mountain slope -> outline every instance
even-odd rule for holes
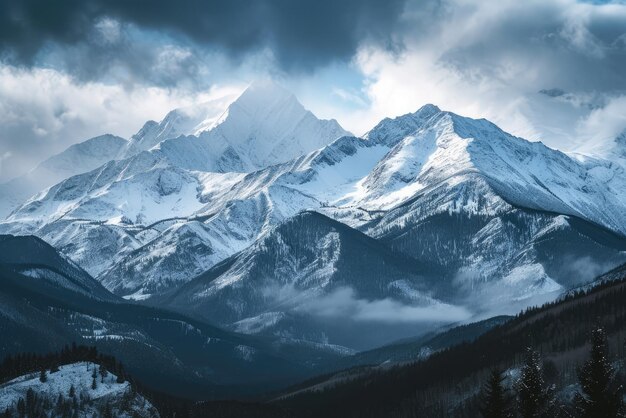
[[[246,172],[252,171],[272,165],[288,161],[326,145],[335,139],[348,134],[335,120],[319,120],[302,106],[292,93],[272,82],[267,81],[253,83],[238,99],[229,106],[226,112],[216,123],[214,128],[207,131],[199,137],[205,137],[207,142],[222,142],[229,145],[228,149],[236,153]]]
[[[292,155],[312,150],[333,140],[335,136],[345,132],[334,121],[320,121],[302,107],[292,95],[276,85],[262,83],[252,85],[230,108],[217,125],[197,137],[191,136],[165,140],[149,151],[144,151],[124,160],[112,161],[89,173],[71,178],[56,185],[25,205],[0,228],[9,233],[33,233],[38,234],[69,255],[93,275],[100,275],[123,257],[147,244],[163,232],[151,226],[166,219],[191,217],[217,195],[229,193],[229,187],[245,176],[231,173],[219,174],[205,171],[245,170],[239,163],[245,160],[252,164],[250,158],[242,158],[234,149],[244,152],[267,150],[264,158],[290,159]],[[185,275],[199,273],[214,263],[240,250],[257,238],[258,233],[239,239],[234,234],[229,238],[242,243],[215,253],[214,261],[199,260]],[[199,240],[208,247],[218,247],[215,242],[207,242],[207,236],[224,235],[219,232],[210,232]],[[165,243],[154,243],[161,248],[178,239],[164,236]],[[275,147],[281,148],[281,154],[272,154]],[[277,114],[274,118],[269,117],[268,109]],[[223,199],[218,205],[224,208],[226,203]],[[100,253],[101,246],[111,250]],[[171,230],[167,234],[179,233]]]
[[[148,301],[157,305],[185,311],[244,332],[273,334],[293,338],[314,338],[315,333],[319,334],[317,341],[354,347],[365,343],[366,337],[357,342],[347,334],[357,334],[367,325],[386,323],[389,330],[380,333],[379,338],[370,338],[369,344],[380,344],[383,340],[418,332],[426,324],[466,319],[467,314],[464,310],[434,299],[429,294],[437,273],[429,265],[395,254],[375,240],[355,230],[315,212],[305,212],[291,218],[278,226],[253,245],[184,285],[170,296]],[[392,335],[393,322],[400,322],[406,328]],[[326,324],[338,320],[346,322],[341,333],[337,324]],[[403,312],[403,318],[391,318],[394,309]]]
[[[364,197],[354,203],[370,207],[389,208],[388,197],[402,192],[413,195],[427,188],[446,182],[462,182],[465,175],[479,174],[501,198],[514,205],[527,208],[577,216],[624,234],[624,196],[590,174],[588,169],[566,155],[538,143],[533,143],[511,136],[486,120],[475,120],[458,116],[449,112],[437,112],[422,125],[395,146],[362,183]]]
[[[87,416],[103,417],[105,409],[116,416],[159,417],[158,411],[142,396],[132,391],[130,382],[117,383],[117,375],[108,372],[106,377],[98,376],[96,388],[92,387],[92,371],[99,366],[93,363],[81,362],[60,366],[58,371],[47,373],[46,382],[41,382],[38,373],[27,374],[0,384],[0,411],[10,411],[13,415],[18,415],[18,405],[19,401],[32,403],[25,408],[32,410],[42,409],[44,414],[52,416],[62,416],[62,411],[63,404],[67,404],[69,410],[74,410]],[[89,399],[89,402],[74,402],[74,398],[79,399]],[[71,387],[74,392],[74,396],[69,396]]]
[[[111,160],[118,158],[121,152],[127,148],[129,144],[125,139],[112,135],[101,135],[71,146],[62,152],[47,159],[25,175],[18,177],[0,185],[0,219],[5,217],[29,198],[42,190],[74,175],[90,171]]]
[[[146,122],[142,128],[134,135],[130,139],[128,146],[124,151],[124,157],[132,157],[136,152],[148,150],[165,140],[187,135],[196,135],[206,130],[211,129],[219,118],[225,111],[230,103],[232,103],[237,97],[233,95],[226,95],[217,99],[207,102],[172,110],[159,123],[151,120]]]
[[[622,165],[623,168],[626,168],[626,129],[625,129],[613,138],[600,139],[593,141],[589,141],[576,149],[576,153],[574,155],[584,160],[604,159]]]

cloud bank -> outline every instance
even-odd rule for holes
[[[439,0],[296,1],[276,0],[217,2],[213,1],[61,0],[53,3],[41,0],[8,0],[0,3],[0,93],[4,127],[0,135],[1,151],[13,154],[3,161],[0,182],[20,173],[51,153],[79,141],[106,132],[126,136],[138,129],[145,119],[157,119],[182,102],[187,104],[217,86],[239,87],[269,75],[280,80],[320,117],[335,117],[347,129],[361,135],[382,118],[412,112],[427,102],[467,116],[490,119],[511,133],[563,150],[602,153],[609,149],[615,136],[626,129],[626,6],[623,2],[593,3],[570,0],[519,1]],[[30,97],[18,93],[22,86]]]
[[[371,124],[382,117],[415,111],[417,103],[434,103],[441,107],[467,116],[488,118],[514,134],[535,140],[541,140],[554,147],[570,150],[588,143],[608,140],[626,127],[626,121],[614,117],[609,121],[602,109],[610,103],[619,107],[619,111],[612,110],[610,114],[625,113],[620,101],[626,92],[626,75],[622,70],[626,65],[626,4],[589,4],[570,0],[485,2],[466,0],[448,0],[429,3],[430,7],[419,4],[408,3],[398,35],[405,49],[399,55],[376,47],[366,46],[360,49],[354,61],[365,77],[363,92],[370,102],[369,106],[345,116],[355,121],[366,120]],[[560,98],[542,94],[542,91],[562,91]]]
[[[156,32],[156,36],[165,36],[220,50],[233,57],[240,57],[269,47],[280,68],[290,70],[308,70],[335,60],[350,59],[364,40],[381,45],[390,45],[394,42],[390,35],[404,7],[405,0],[320,0],[316,1],[264,0],[251,2],[244,0],[221,1],[209,0],[156,0],[148,2],[135,0],[62,0],[51,2],[43,0],[9,0],[0,3],[0,34],[1,44],[14,61],[29,64],[35,63],[41,51],[53,44],[73,48],[83,45],[98,46],[98,52],[92,56],[101,58],[98,62],[104,63],[108,52],[124,55],[128,45],[119,44],[122,25],[130,25],[141,30]],[[141,68],[142,57],[127,55],[125,59],[136,59],[136,68]]]
[[[397,300],[389,298],[377,300],[369,300],[358,298],[353,289],[344,287],[337,289],[326,295],[309,298],[298,310],[323,318],[335,318],[345,320],[351,320],[359,322],[406,323],[447,323],[468,320],[472,315],[465,308],[437,302],[422,306],[404,304]]]

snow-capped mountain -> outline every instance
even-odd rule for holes
[[[283,337],[311,339],[317,333],[318,340],[329,340],[328,332],[340,333],[338,329],[329,330],[327,326],[310,324],[307,318],[312,316],[319,322],[332,321],[341,316],[346,328],[341,330],[342,340],[333,343],[352,346],[346,334],[360,334],[359,323],[390,322],[384,307],[391,300],[403,310],[404,322],[410,323],[414,331],[425,323],[434,323],[466,319],[467,314],[464,309],[448,305],[431,297],[432,282],[437,280],[438,267],[394,253],[383,244],[354,229],[315,212],[302,212],[281,224],[245,250],[219,264],[178,289],[173,294],[150,302],[160,305],[165,305],[197,315],[241,332],[274,333]]]
[[[272,165],[288,161],[326,145],[336,138],[349,134],[334,120],[320,120],[302,106],[293,94],[273,82],[268,81],[254,83],[234,102],[229,106],[225,114],[216,121],[214,127],[199,136],[209,142],[217,142],[227,144],[226,155],[234,153],[246,172],[252,171]]]
[[[112,135],[102,135],[71,146],[62,152],[47,159],[25,175],[18,177],[0,185],[0,218],[6,216],[30,197],[42,190],[57,183],[62,180],[78,174],[90,171],[111,160],[118,158],[122,152],[128,148],[129,144],[125,139]]]
[[[271,82],[257,82],[248,87],[226,110],[218,119],[201,123],[201,128],[194,128],[196,135],[161,141],[154,152],[167,162],[177,167],[192,170],[210,172],[251,172],[272,165],[288,161],[326,145],[341,136],[348,134],[335,120],[320,120],[302,106],[290,92]]]
[[[279,161],[313,150],[345,133],[335,121],[320,121],[298,103],[294,96],[272,83],[256,83],[249,87],[228,109],[214,128],[197,136],[186,136],[165,140],[155,147],[123,160],[114,160],[91,172],[68,179],[43,192],[24,205],[24,212],[9,217],[9,222],[16,221],[28,212],[30,221],[8,229],[16,232],[35,231],[70,256],[93,275],[98,275],[114,265],[116,261],[146,244],[172,223],[160,221],[193,216],[195,212],[210,206],[208,202],[218,193],[227,193],[229,187],[246,175],[233,173],[217,174],[209,170],[222,171],[226,168],[240,170],[253,167],[261,162],[244,156],[253,148],[266,160],[275,159]],[[206,261],[194,265],[196,273],[251,243],[259,234],[244,237],[233,235],[227,241],[243,241],[241,245],[225,243],[223,252],[217,247],[211,264]],[[274,152],[276,147],[283,148],[280,154]],[[270,118],[272,112],[283,116]],[[193,234],[202,229],[194,228]],[[155,243],[161,248],[167,245]]]
[[[626,177],[621,166],[600,158],[581,159],[507,134],[488,121],[465,118],[428,104],[412,114],[383,120],[362,138],[348,136],[334,121],[317,121],[291,94],[271,83],[252,84],[218,119],[213,118],[208,130],[165,140],[124,160],[112,161],[91,172],[69,178],[28,201],[1,224],[0,231],[17,234],[34,233],[55,246],[117,294],[140,300],[175,289],[234,255],[237,260],[252,259],[264,252],[263,243],[300,211],[314,210],[361,231],[419,263],[434,264],[438,280],[430,282],[428,296],[445,303],[462,303],[480,315],[480,309],[501,311],[552,298],[566,287],[585,280],[626,260]],[[273,312],[265,308],[222,319],[228,324]],[[316,278],[333,265],[331,261],[312,264],[307,274]],[[233,307],[247,302],[226,293],[220,293],[220,302]],[[263,273],[278,280],[286,266],[270,264],[275,267]],[[301,247],[317,245],[304,235]],[[208,289],[215,284],[196,280]],[[493,301],[493,306],[481,306],[483,300]],[[380,288],[379,298],[391,297]],[[227,271],[225,277],[236,277],[234,271]]]

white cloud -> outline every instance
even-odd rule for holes
[[[620,95],[609,99],[605,106],[592,110],[586,117],[581,120],[577,128],[581,142],[577,151],[587,153],[601,155],[605,155],[610,152],[613,145],[613,141],[616,135],[626,130],[626,95]]]
[[[351,63],[335,63],[312,73],[286,74],[276,71],[272,49],[265,48],[239,61],[233,62],[223,54],[199,51],[172,38],[157,38],[111,19],[97,21],[94,33],[100,43],[122,45],[128,56],[112,55],[107,68],[98,61],[95,69],[107,82],[81,83],[62,72],[42,69],[25,70],[0,65],[0,121],[3,127],[0,137],[0,146],[14,154],[3,165],[0,181],[23,172],[45,157],[83,139],[108,132],[128,137],[148,119],[159,119],[172,108],[200,101],[226,90],[241,90],[247,82],[272,74],[287,83],[313,112],[324,118],[336,118],[346,129],[362,135],[381,119],[415,111],[424,104],[431,103],[466,116],[489,119],[511,133],[567,151],[577,149],[581,144],[599,150],[624,128],[624,97],[626,89],[626,4],[595,5],[568,0],[544,0],[487,2],[476,0],[427,0],[418,2],[409,1],[401,20],[393,28],[392,38],[404,47],[390,50],[364,42]],[[85,63],[89,55],[77,47],[59,52],[59,60],[76,55],[76,60]],[[123,62],[136,55],[146,73],[141,75],[131,72]],[[227,85],[204,91],[195,90],[218,80],[235,80],[232,88]],[[539,90],[561,88],[565,94],[560,97],[548,97]],[[137,39],[141,40],[140,47],[128,49]],[[81,80],[99,79],[95,77],[77,76]]]
[[[346,320],[392,323],[421,323],[444,322],[455,322],[469,319],[471,315],[465,308],[457,306],[436,302],[422,306],[404,304],[396,300],[388,298],[376,300],[369,300],[358,298],[352,288],[338,288],[330,294],[309,298],[298,309],[313,315],[326,318],[339,318]]]
[[[591,98],[599,104],[608,103],[620,91],[626,90],[626,76],[621,68],[626,64],[626,51],[621,40],[626,32],[626,4],[599,5],[585,4],[570,0],[484,2],[475,0],[446,0],[431,8],[420,6],[407,10],[403,21],[405,25],[399,32],[405,48],[398,53],[363,45],[355,59],[355,64],[365,78],[364,93],[370,104],[366,109],[345,111],[338,116],[339,121],[356,133],[364,133],[383,117],[413,112],[423,104],[433,103],[446,110],[477,118],[488,118],[513,134],[533,140],[541,140],[551,146],[570,151],[580,143],[594,140],[599,136],[584,128],[587,117],[603,127],[603,137],[617,134],[618,124],[612,123],[610,107],[604,112],[577,102],[548,98],[537,93],[542,89],[562,88],[572,97]],[[602,120],[608,118],[605,126]]]
[[[116,20],[109,18],[104,18],[95,23],[95,29],[100,38],[98,41],[110,44],[118,43],[122,38],[122,31],[120,22]]]
[[[13,155],[10,151],[6,151],[1,154],[0,155],[0,175],[3,171],[3,165],[4,161],[9,160],[12,156]]]

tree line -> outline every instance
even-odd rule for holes
[[[89,362],[98,364],[103,373],[111,372],[117,376],[120,384],[126,380],[126,373],[123,366],[115,357],[99,353],[95,346],[88,346],[73,344],[62,347],[61,351],[44,354],[28,353],[22,353],[14,355],[8,355],[0,364],[0,384],[29,373],[40,372],[40,380],[45,381],[47,372],[53,372],[58,371],[60,366],[78,362]]]

